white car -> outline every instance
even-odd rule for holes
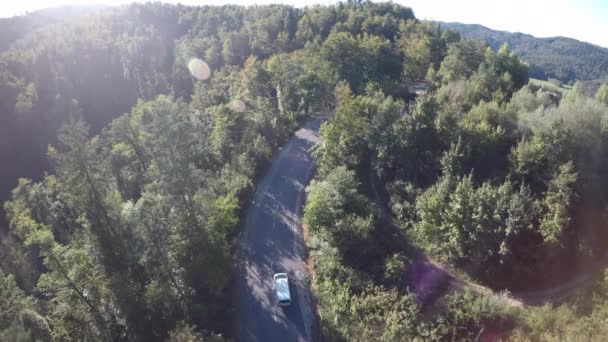
[[[291,299],[290,292],[288,275],[285,273],[276,273],[273,278],[273,287],[275,291],[277,303],[280,306],[289,306],[291,303]]]

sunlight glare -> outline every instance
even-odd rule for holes
[[[192,58],[188,63],[188,68],[192,76],[199,80],[205,80],[209,78],[211,74],[211,71],[208,65],[203,60],[196,58]]]
[[[240,113],[245,111],[246,107],[245,103],[242,101],[238,99],[234,100],[233,99],[232,104],[233,110]]]

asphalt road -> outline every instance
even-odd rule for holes
[[[318,142],[318,133],[321,120],[317,118],[307,123],[275,157],[269,170],[258,185],[253,201],[247,212],[243,232],[239,240],[239,262],[235,283],[234,333],[237,341],[261,341],[265,342],[284,341],[310,341],[314,315],[311,293],[307,284],[308,275],[305,260],[305,247],[300,222],[305,187],[308,183],[314,168],[314,160],[310,153],[310,148]],[[289,273],[291,289],[292,305],[288,307],[277,307],[272,287],[273,273],[284,272]]]

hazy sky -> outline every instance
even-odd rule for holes
[[[493,29],[521,32],[528,33],[538,37],[564,36],[590,42],[608,48],[608,0],[502,0],[498,1],[486,0],[395,0],[394,2],[400,3],[413,8],[415,15],[420,19],[431,19],[445,21],[456,21],[464,23],[478,23]],[[132,2],[127,0],[9,0],[0,5],[0,16],[5,17],[47,7],[69,4],[100,4],[117,5]],[[236,3],[246,5],[275,3],[280,2],[302,7],[311,3],[333,3],[333,0],[204,0],[169,0],[165,2],[188,4],[217,4]]]

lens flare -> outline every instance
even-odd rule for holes
[[[188,68],[192,76],[200,80],[205,80],[209,78],[210,77],[211,71],[208,65],[203,60],[196,58],[192,58],[188,63]]]
[[[245,103],[242,101],[237,99],[232,101],[232,106],[233,110],[240,113],[245,111],[246,107]]]

